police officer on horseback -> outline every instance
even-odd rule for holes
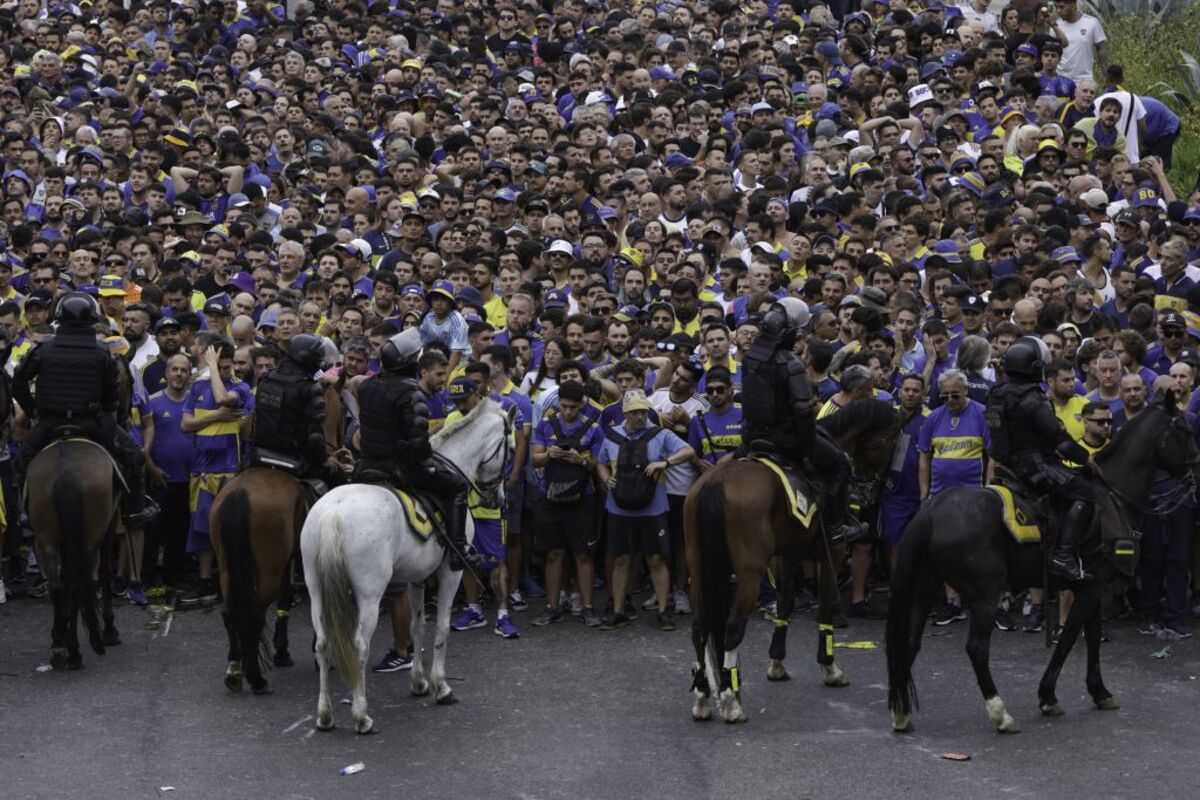
[[[106,348],[97,340],[95,325],[103,318],[97,301],[85,292],[70,292],[61,299],[55,312],[56,334],[32,350],[14,372],[13,396],[24,409],[36,411],[37,421],[22,443],[18,464],[23,470],[51,440],[57,431],[70,428],[109,449],[119,463],[129,491],[124,500],[124,518],[127,528],[142,528],[158,514],[158,506],[146,495],[145,458],[143,452],[115,419],[119,410],[118,367]],[[36,379],[36,398],[32,387]]]
[[[428,407],[417,381],[417,362],[422,346],[419,330],[409,329],[392,337],[380,350],[381,373],[362,384],[359,391],[360,416],[358,473],[361,478],[369,478],[371,473],[387,475],[399,489],[414,489],[433,494],[444,500],[448,514],[446,522],[451,569],[462,570],[465,562],[478,567],[481,557],[466,541],[469,483],[461,474],[434,457],[428,434]]]
[[[324,360],[324,346],[320,337],[309,334],[298,334],[289,340],[286,354],[279,367],[269,372],[257,385],[254,424],[254,451],[249,463],[269,462],[272,455],[285,457],[299,463],[298,477],[326,478],[336,474],[336,465],[327,452],[324,428],[326,409],[323,389],[314,376]]]
[[[817,404],[802,361],[793,351],[795,339],[810,317],[806,304],[795,298],[783,298],[772,305],[762,321],[762,332],[750,347],[743,361],[743,437],[752,452],[769,455],[796,466],[808,464],[826,487],[822,511],[827,541],[832,545],[859,539],[865,531],[865,525],[847,521],[850,468],[847,457],[816,424]]]
[[[1073,580],[1088,579],[1079,555],[1079,547],[1091,524],[1095,497],[1089,484],[1080,474],[1063,465],[1063,459],[1079,464],[1089,463],[1089,453],[1071,438],[1058,419],[1041,387],[1044,368],[1044,344],[1034,337],[1021,337],[1009,348],[1002,361],[1007,382],[992,390],[987,402],[986,417],[991,436],[990,457],[1007,467],[1035,491],[1047,494],[1066,507],[1059,526],[1059,538],[1049,561],[1051,572]]]

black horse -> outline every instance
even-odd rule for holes
[[[886,630],[890,708],[895,732],[912,731],[911,715],[918,702],[911,668],[920,647],[924,625],[940,586],[946,582],[959,593],[969,614],[968,650],[989,718],[1001,733],[1015,733],[1021,730],[1000,698],[989,669],[989,648],[998,602],[1005,587],[1016,590],[1043,585],[1043,547],[1018,544],[1007,530],[999,497],[983,487],[947,490],[926,504],[909,525],[899,549]],[[1146,510],[1138,500],[1149,497],[1157,469],[1180,479],[1182,490],[1166,502],[1179,502],[1196,484],[1197,452],[1192,430],[1170,391],[1126,425],[1105,450],[1096,455],[1091,482],[1098,501],[1096,529],[1085,547],[1084,563],[1095,578],[1071,584],[1075,597],[1061,636],[1039,686],[1039,708],[1050,717],[1063,713],[1054,693],[1061,668],[1082,629],[1088,644],[1086,686],[1096,707],[1107,711],[1120,707],[1101,681],[1099,658],[1101,635],[1100,601],[1108,578],[1132,568],[1132,559],[1120,555],[1131,535],[1130,521]]]

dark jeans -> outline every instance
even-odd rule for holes
[[[161,508],[161,514],[147,527],[143,565],[143,582],[147,585],[169,584],[180,579],[184,565],[186,544],[191,518],[189,484],[185,483],[169,483],[165,487],[152,489],[152,496]],[[161,570],[159,566],[160,550],[162,562]]]
[[[1195,508],[1184,506],[1164,515],[1146,515],[1141,523],[1143,532],[1138,570],[1141,583],[1140,593],[1143,610],[1147,619],[1167,623],[1183,618],[1188,610],[1188,571],[1190,567],[1192,530],[1195,518]]]
[[[1153,155],[1161,159],[1164,171],[1169,171],[1172,164],[1173,147],[1180,134],[1180,131],[1164,136],[1151,143],[1148,143],[1143,149],[1142,156]]]

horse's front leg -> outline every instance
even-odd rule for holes
[[[288,629],[290,614],[293,604],[293,591],[291,574],[292,570],[292,562],[290,558],[285,565],[281,576],[275,615],[275,623],[272,642],[274,651],[273,662],[276,667],[292,667],[294,663],[289,651]]]
[[[966,650],[975,672],[978,684],[985,701],[985,708],[990,720],[1000,733],[1017,733],[1021,730],[1020,726],[1009,713],[997,689],[990,671],[990,638],[994,629],[997,599],[989,597],[982,600],[976,600],[968,604],[969,626]]]
[[[439,567],[439,579],[434,649],[430,678],[436,702],[442,705],[455,704],[457,700],[445,676],[446,651],[449,637],[451,612],[453,601],[463,577],[463,571],[452,571],[446,558]],[[503,592],[503,586],[498,586],[499,591]]]
[[[1056,686],[1061,670],[1083,627],[1088,613],[1098,603],[1099,592],[1093,588],[1090,582],[1073,585],[1075,596],[1057,643],[1041,679],[1038,687],[1039,707],[1041,713],[1047,716],[1061,716],[1064,712],[1056,697]]]
[[[777,581],[777,604],[774,622],[775,626],[769,648],[769,664],[767,676],[770,681],[781,681],[788,680],[790,676],[784,664],[786,653],[786,642],[789,622],[795,608],[796,576],[797,561],[789,555],[775,559],[775,573]]]
[[[425,603],[424,599],[425,587],[423,583],[410,583],[408,591],[410,602],[410,643],[414,651],[411,669],[411,691],[414,696],[423,696],[429,692],[429,684],[424,675],[425,669],[423,657],[423,651],[425,639]]]
[[[840,547],[819,560],[819,586],[820,602],[818,614],[818,643],[817,660],[822,672],[823,681],[826,686],[844,687],[850,684],[848,678],[835,661],[833,642],[833,614],[838,602],[837,585],[837,576],[833,567],[833,563],[840,563],[844,553]]]
[[[1102,616],[1100,608],[1100,597],[1101,593],[1098,589],[1091,604],[1092,608],[1084,624],[1084,631],[1087,648],[1087,663],[1086,686],[1096,708],[1102,710],[1116,710],[1120,707],[1114,696],[1106,689],[1101,675],[1100,660],[1100,652],[1103,635],[1102,628]]]

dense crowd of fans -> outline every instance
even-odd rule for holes
[[[1105,64],[1103,26],[1075,3],[807,0],[661,2],[417,0],[63,2],[23,0],[0,7],[0,108],[4,136],[0,329],[9,371],[48,334],[55,298],[70,287],[96,294],[109,320],[112,349],[130,365],[137,389],[131,426],[142,438],[163,513],[124,572],[131,600],[200,571],[180,602],[199,605],[216,599],[204,509],[245,450],[236,424],[252,414],[254,385],[298,332],[326,337],[326,380],[342,391],[354,431],[357,387],[378,368],[378,349],[395,332],[415,326],[422,335],[421,382],[439,419],[477,392],[517,408],[517,446],[504,509],[475,509],[502,577],[496,633],[518,636],[511,613],[546,595],[535,626],[577,614],[590,626],[621,627],[637,609],[624,600],[647,574],[659,628],[688,610],[681,542],[681,504],[696,477],[740,446],[740,363],[766,307],[783,295],[805,300],[812,316],[799,347],[828,414],[863,396],[896,402],[905,430],[881,503],[876,541],[853,549],[851,613],[879,617],[868,591],[872,551],[890,552],[924,497],[989,475],[981,407],[1009,343],[1036,334],[1051,350],[1046,389],[1068,431],[1092,450],[1163,391],[1200,410],[1200,191],[1166,181],[1179,121],[1162,102],[1126,90],[1119,65]],[[1145,523],[1139,586],[1147,628],[1188,633],[1189,589],[1200,588],[1192,505]],[[652,426],[651,459],[665,474],[645,512],[630,516],[606,498],[619,439]],[[198,386],[215,370],[245,402],[216,413]],[[12,528],[4,544],[9,589],[23,588],[27,552]],[[486,626],[481,588],[471,583],[456,630]],[[0,459],[10,522],[18,505],[11,461]],[[594,583],[619,599],[607,613],[592,607]],[[28,424],[18,407],[9,428],[15,442]],[[952,592],[939,623],[962,617]],[[382,666],[403,666],[402,642]],[[1024,625],[1041,628],[1035,601]]]

